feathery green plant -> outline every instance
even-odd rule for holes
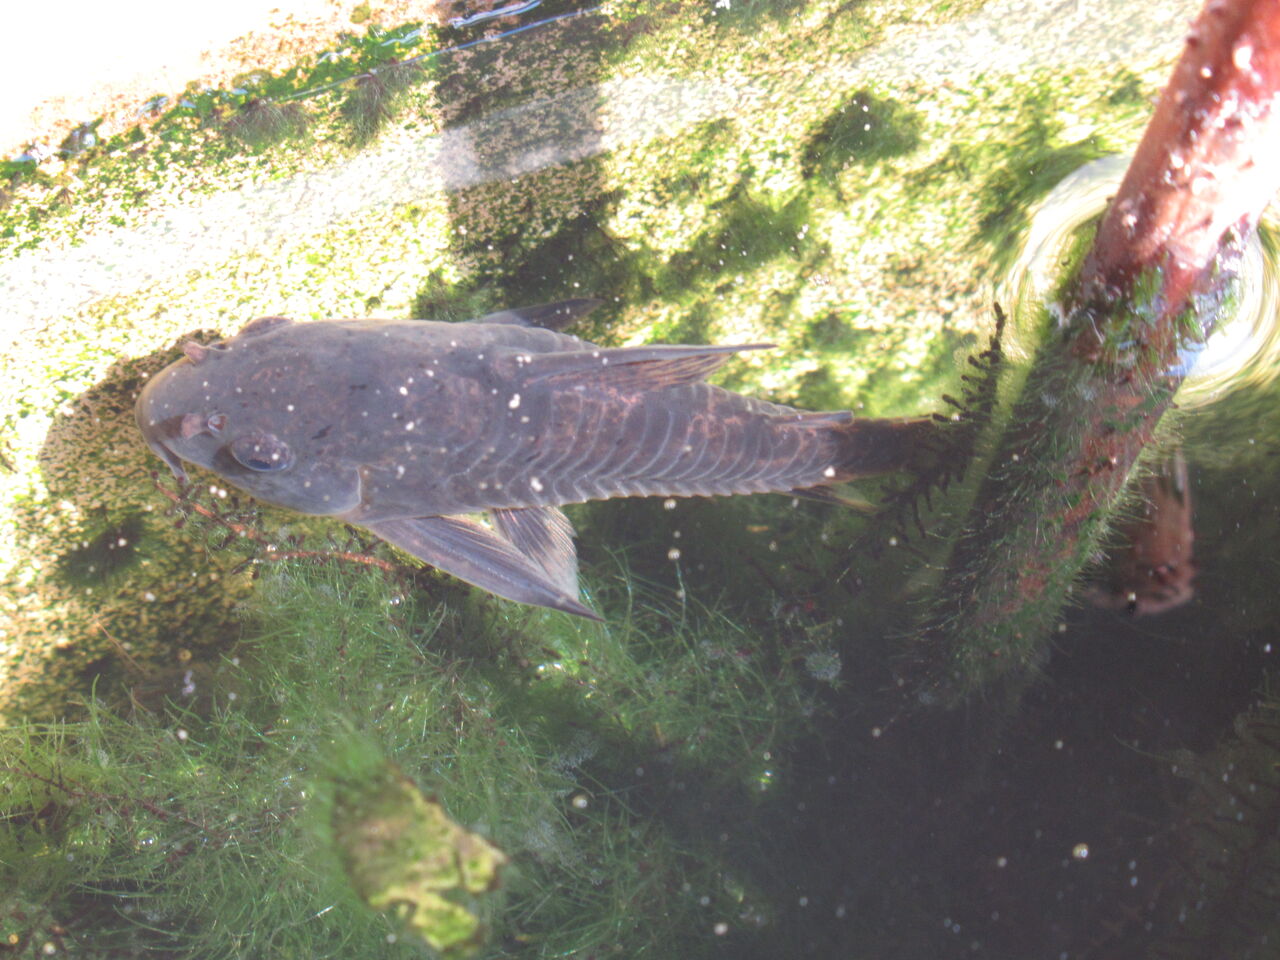
[[[780,654],[721,616],[658,607],[630,580],[624,597],[602,599],[627,608],[608,626],[479,598],[457,613],[419,601],[383,571],[326,563],[283,563],[268,567],[245,617],[245,639],[217,670],[189,680],[181,702],[157,711],[114,712],[96,699],[82,721],[0,730],[0,890],[0,930],[17,954],[36,956],[48,945],[71,956],[123,955],[158,950],[169,956],[417,956],[426,950],[415,929],[446,955],[549,957],[609,948],[625,955],[698,955],[719,941],[710,917],[767,916],[754,882],[730,864],[729,845],[707,840],[695,823],[707,805],[749,813],[780,771],[770,760],[816,706],[802,651]],[[437,854],[394,867],[359,852],[394,849],[368,840],[388,831],[411,850],[410,821],[434,823]],[[406,907],[403,878],[410,876],[434,907]],[[447,915],[454,928],[433,927],[424,909]]]

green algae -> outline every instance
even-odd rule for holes
[[[445,957],[473,956],[483,938],[476,900],[497,887],[506,857],[483,837],[453,823],[439,803],[424,795],[412,780],[380,760],[376,751],[352,749],[346,771],[337,780],[331,817],[334,845],[340,850],[345,872],[364,902],[375,911],[389,914]]]
[[[688,833],[683,821],[703,804],[743,805],[773,789],[785,743],[805,727],[793,701],[811,699],[813,689],[799,665],[782,663],[758,639],[705,612],[656,608],[634,584],[627,594],[630,611],[605,628],[539,612],[492,621],[487,611],[456,613],[423,602],[378,571],[357,572],[331,565],[275,566],[244,613],[246,642],[212,674],[187,683],[208,683],[203,699],[189,688],[153,711],[139,707],[126,719],[92,701],[84,720],[0,730],[7,784],[0,824],[4,885],[33,905],[18,941],[33,944],[55,927],[70,956],[159,948],[171,956],[309,955],[417,956],[411,929],[450,956],[475,950],[482,920],[497,956],[557,956],[568,950],[670,951],[699,956],[715,936],[694,918],[712,902],[734,912],[768,909],[751,890],[761,885]],[[420,847],[398,828],[396,844],[385,846],[387,818],[427,830]],[[724,873],[738,875],[731,900],[724,892]]]

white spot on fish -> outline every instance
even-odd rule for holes
[[[398,388],[401,395],[408,395],[408,390],[406,386],[402,386]]]
[[[414,429],[415,422],[411,420],[406,423],[405,427],[406,431],[410,431]]]
[[[511,409],[515,409],[519,407],[521,398],[519,393],[513,395],[509,401],[508,406]]]
[[[677,548],[672,547],[668,552],[667,556],[669,560],[674,561],[678,560],[681,555],[681,551]]]
[[[292,404],[288,404],[285,409],[289,412],[293,412],[295,408],[296,407]]]
[[[823,472],[823,476],[829,478],[833,478],[836,474],[835,468],[832,466],[828,466]]]
[[[534,492],[543,492],[544,487],[541,481],[538,477],[531,477],[530,481],[530,485]]]
[[[396,464],[396,472],[397,478],[402,478],[405,472],[405,467],[401,464]]]
[[[676,507],[676,500],[673,498],[669,498],[663,501],[663,508],[667,510],[674,510]]]

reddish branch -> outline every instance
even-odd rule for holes
[[[260,533],[248,525],[235,522],[185,496],[183,492],[170,489],[160,482],[158,473],[154,471],[151,475],[155,488],[167,497],[180,509],[189,509],[224,528],[238,537],[249,540],[264,548],[266,559],[273,561],[292,559],[314,560],[323,559],[334,559],[377,567],[388,573],[395,572],[397,565],[368,554],[345,551],[280,550]]]
[[[80,789],[71,786],[61,780],[41,775],[21,762],[17,765],[7,765],[1,769],[11,774],[25,777],[57,790],[74,800],[86,800],[109,805],[123,811],[131,804],[137,805],[159,819],[166,821],[178,821],[218,840],[226,840],[226,835],[218,831],[213,831],[204,823],[172,810],[168,810],[143,798],[110,794],[86,788]]]
[[[1162,271],[1160,320],[1171,320],[1203,282],[1229,229],[1242,237],[1252,230],[1261,212],[1280,187],[1280,126],[1275,117],[1280,80],[1280,0],[1211,0],[1190,29],[1183,52],[1117,194],[1101,224],[1078,279],[1077,294],[1080,303],[1126,297],[1136,279],[1151,268]],[[1082,330],[1078,345],[1083,356],[1089,357],[1089,340],[1096,340],[1097,330]]]
[[[1062,298],[1065,337],[1049,337],[1041,349],[954,551],[931,624],[924,629],[923,659],[935,682],[971,689],[1009,671],[1035,663],[1073,583],[1095,552],[1137,459],[1152,437],[1183,376],[1178,349],[1207,334],[1227,301],[1243,241],[1280,184],[1280,0],[1211,0],[1191,28],[1184,51],[1123,182],[1098,229],[1092,249]]]

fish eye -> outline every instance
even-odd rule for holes
[[[237,462],[251,470],[258,472],[267,472],[283,470],[291,465],[293,457],[287,444],[272,434],[266,433],[252,433],[236,438],[229,446],[230,453]]]
[[[225,426],[227,419],[227,415],[220,413],[215,413],[208,417],[206,423],[206,429],[215,436],[220,435]]]

